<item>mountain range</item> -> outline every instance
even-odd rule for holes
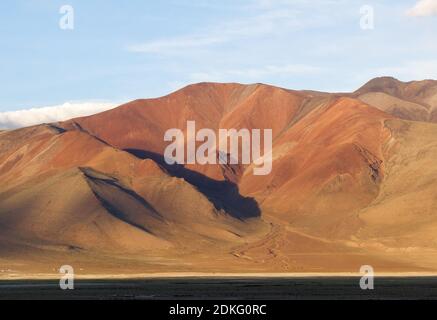
[[[133,101],[103,113],[66,121],[0,132],[0,275],[56,273],[61,265],[71,265],[84,274],[130,274],[164,272],[358,272],[361,265],[371,265],[380,272],[437,272],[437,80],[405,82],[386,77],[372,80],[353,93],[332,93],[290,90],[263,84],[201,83],[188,86],[165,97]],[[273,129],[273,171],[265,176],[252,175],[252,165],[167,165],[163,156],[167,144],[162,137],[170,127],[185,130],[187,121],[195,121],[198,128],[223,129]]]

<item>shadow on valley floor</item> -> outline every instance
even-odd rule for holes
[[[170,165],[166,163],[164,158],[162,155],[152,152],[135,149],[126,149],[125,151],[141,159],[151,159],[167,170],[170,175],[175,177],[182,178],[186,181],[194,186],[212,202],[217,210],[224,210],[229,214],[234,217],[242,220],[261,216],[261,211],[258,204],[255,199],[247,197],[243,197],[239,192],[238,186],[234,183],[229,181],[219,181],[212,179],[192,170],[186,168],[182,165]]]

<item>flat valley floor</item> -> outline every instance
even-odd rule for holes
[[[48,299],[61,300],[157,300],[237,300],[241,299],[250,300],[367,300],[371,299],[382,300],[396,300],[437,299],[437,277],[376,278],[374,284],[374,290],[361,290],[358,277],[338,277],[326,278],[315,278],[237,278],[183,278],[135,280],[79,280],[75,282],[75,290],[62,291],[57,280],[6,280],[0,281],[0,300],[44,300]]]

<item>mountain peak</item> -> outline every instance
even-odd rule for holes
[[[369,92],[384,92],[396,96],[401,92],[401,88],[405,83],[393,77],[384,76],[386,77],[378,77],[373,79],[369,81],[363,86],[356,91],[356,93],[363,94]]]

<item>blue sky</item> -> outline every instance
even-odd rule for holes
[[[134,99],[164,95],[189,83],[207,81],[252,83],[261,82],[294,89],[310,89],[330,91],[352,91],[374,76],[389,75],[405,80],[437,78],[437,0],[253,0],[169,0],[155,1],[133,0],[2,0],[0,4],[0,127],[2,113],[24,109],[51,106],[100,103],[116,104]],[[74,30],[59,29],[60,7],[67,4],[74,8]],[[364,4],[374,7],[375,19],[373,30],[361,30],[360,25],[360,9]],[[2,126],[8,126],[6,118]]]

